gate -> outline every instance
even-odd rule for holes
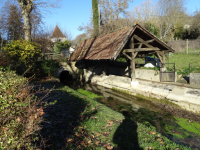
[[[176,77],[175,70],[175,63],[165,63],[166,69],[165,71],[160,71],[160,82],[175,82],[175,75]]]

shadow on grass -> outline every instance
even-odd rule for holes
[[[87,103],[84,99],[72,94],[73,91],[65,85],[55,81],[52,82],[48,81],[41,84],[41,87],[44,87],[50,89],[54,87],[55,86],[54,90],[52,91],[46,99],[47,103],[54,102],[52,101],[57,100],[57,102],[53,105],[47,106],[44,110],[45,114],[44,116],[44,120],[41,124],[42,128],[38,136],[39,136],[39,140],[36,144],[39,148],[44,150],[47,149],[51,149],[53,150],[75,148],[82,144],[79,142],[81,141],[86,137],[84,136],[88,136],[86,132],[84,134],[80,134],[74,131],[79,128],[81,126],[81,122],[85,121],[96,113],[95,111],[88,113],[83,116],[83,115],[80,114],[87,108]],[[86,144],[85,144],[84,143],[84,147],[90,146]],[[61,89],[65,88],[65,91]]]
[[[119,148],[120,146],[120,149],[127,150],[142,150],[144,149],[140,148],[138,141],[137,127],[137,123],[134,122],[134,121],[127,117],[126,116],[127,115],[126,112],[123,112],[124,116],[125,115],[125,119],[123,121],[117,129],[113,137],[113,142],[118,145]]]

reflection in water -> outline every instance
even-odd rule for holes
[[[123,113],[125,116],[130,118],[137,122],[139,122],[145,124],[148,126],[156,127],[157,131],[161,133],[175,142],[184,144],[193,148],[200,148],[200,139],[199,135],[192,132],[190,132],[185,129],[181,128],[181,126],[177,123],[176,119],[168,109],[165,109],[161,108],[156,104],[150,101],[135,97],[131,95],[126,94],[122,94],[111,89],[106,88],[101,86],[81,83],[71,82],[70,84],[68,81],[67,85],[76,90],[80,88],[87,90],[99,95],[103,95],[105,97],[95,98],[98,102],[102,103],[116,111]],[[192,118],[187,118],[190,119]]]

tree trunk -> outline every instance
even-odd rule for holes
[[[29,14],[25,13],[24,15],[23,13],[24,28],[25,40],[27,41],[31,41],[31,26]]]
[[[32,10],[33,3],[31,2],[34,0],[17,0],[22,11],[23,18],[24,24],[24,28],[23,26],[25,35],[25,40],[30,41],[31,39],[31,27],[30,18],[30,14]]]

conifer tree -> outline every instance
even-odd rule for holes
[[[93,14],[93,30],[94,28],[93,35],[96,36],[97,36],[99,32],[98,29],[99,31],[99,20],[98,5],[98,0],[92,0],[92,4]]]

